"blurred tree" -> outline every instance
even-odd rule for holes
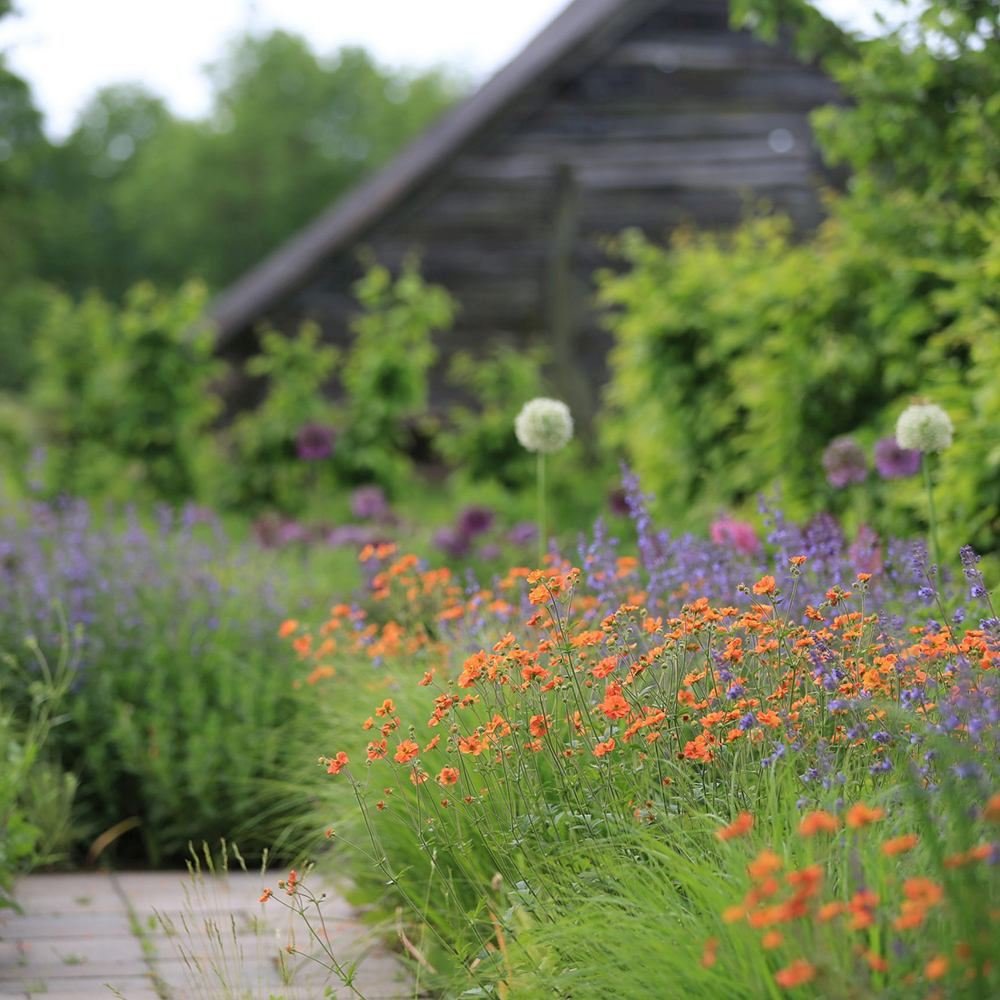
[[[301,37],[278,31],[263,37],[248,36],[236,41],[224,59],[210,70],[216,90],[212,114],[206,122],[172,121],[155,130],[145,147],[136,147],[134,167],[123,171],[113,186],[112,207],[115,217],[128,220],[128,239],[145,274],[157,282],[174,283],[194,274],[217,288],[238,276],[387,158],[453,100],[459,89],[453,78],[437,70],[414,75],[381,69],[363,49],[344,49],[331,59],[318,58]],[[106,164],[107,146],[100,152]]]

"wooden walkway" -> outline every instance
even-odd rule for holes
[[[265,884],[276,889],[277,877],[242,874],[196,878],[177,873],[34,874],[19,883],[17,897],[25,912],[0,911],[0,999],[93,1000],[118,997],[127,1000],[316,1000],[357,996],[305,956],[288,954],[288,945],[314,954],[305,923],[274,900],[262,905],[257,901]],[[323,905],[326,932],[338,961],[357,961],[356,989],[369,1000],[396,1000],[414,996],[404,966],[394,955],[383,949],[343,898],[333,893]]]

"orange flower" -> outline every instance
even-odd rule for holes
[[[773,728],[777,728],[781,723],[780,717],[773,711],[766,710],[757,712],[757,721],[763,725]]]
[[[432,681],[434,673],[434,669],[432,669],[425,672],[422,678],[418,683],[418,686],[429,686]]]
[[[885,958],[872,950],[870,950],[863,953],[863,957],[873,971],[883,973],[889,970],[889,966]]]
[[[986,804],[983,810],[983,818],[991,822],[1000,823],[1000,791],[993,794]]]
[[[766,950],[772,950],[780,946],[784,941],[784,936],[779,930],[771,930],[764,934],[761,940],[762,947]]]
[[[915,847],[919,840],[917,834],[908,834],[885,841],[882,845],[881,850],[884,855],[889,856],[895,856],[910,851]]]
[[[479,756],[488,746],[477,733],[472,735],[459,738],[458,743],[460,752],[464,754],[470,754],[474,756]]]
[[[630,709],[628,703],[622,694],[621,685],[617,682],[612,682],[607,685],[604,699],[598,706],[608,719],[613,720],[623,718],[629,715]]]
[[[849,908],[847,904],[841,901],[831,901],[821,906],[817,912],[817,919],[821,922],[828,922],[838,916],[846,912]]]
[[[937,980],[945,976],[949,967],[949,963],[947,957],[939,954],[934,957],[926,964],[924,972],[927,979],[933,981]]]
[[[286,638],[297,630],[299,626],[299,622],[294,619],[287,619],[281,623],[278,632],[279,638]]]
[[[385,717],[393,715],[396,709],[392,699],[385,699],[381,705],[375,711],[376,716]]]
[[[444,767],[435,780],[443,787],[456,784],[460,776],[460,772],[455,767]]]
[[[765,575],[753,585],[752,590],[755,595],[771,595],[775,593],[776,589],[776,581],[774,577],[769,575]]]
[[[340,750],[333,758],[327,760],[327,773],[333,775],[337,775],[349,762],[348,754]]]
[[[716,831],[716,837],[722,841],[726,841],[746,835],[753,828],[753,819],[752,815],[746,812],[742,812],[731,824],[723,827]]]
[[[604,756],[614,750],[616,745],[615,739],[612,737],[606,741],[596,744],[593,750],[594,756],[599,758]]]
[[[536,737],[544,736],[549,730],[549,726],[551,722],[550,716],[538,714],[531,717],[529,721],[529,730],[532,735]]]
[[[394,755],[394,760],[400,764],[407,764],[419,755],[419,746],[413,739],[407,739],[400,743]]]
[[[848,827],[852,829],[859,829],[882,819],[885,814],[883,809],[877,807],[872,809],[863,803],[856,803],[850,807],[846,815],[846,822]]]
[[[410,772],[410,782],[416,786],[424,783],[428,780],[429,776],[426,772],[414,767]]]
[[[798,830],[801,836],[810,837],[820,833],[831,833],[836,832],[839,826],[839,822],[835,816],[823,810],[817,810],[809,813],[801,819]]]
[[[781,858],[771,850],[763,849],[754,860],[748,864],[747,869],[752,879],[759,881],[780,870],[783,863]]]
[[[798,555],[790,558],[790,562],[792,566],[798,567],[802,565],[807,561],[807,557],[804,555]]]
[[[816,974],[816,967],[804,959],[797,959],[789,965],[775,973],[775,982],[784,989],[790,989],[812,981]]]
[[[265,888],[259,898],[259,903],[264,903],[273,896],[273,891],[269,888]]]
[[[711,937],[706,940],[703,949],[701,964],[703,968],[711,968],[716,964],[717,958],[718,938]]]
[[[370,762],[385,758],[387,751],[387,741],[384,739],[377,741],[373,741],[368,744],[367,751],[367,758]]]

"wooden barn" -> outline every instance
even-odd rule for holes
[[[838,96],[833,84],[817,67],[803,64],[786,44],[769,45],[730,27],[726,0],[574,0],[517,57],[377,174],[338,202],[222,294],[212,308],[224,351],[236,355],[250,353],[254,328],[263,321],[288,331],[313,318],[333,340],[345,339],[355,307],[350,288],[361,272],[358,250],[365,248],[393,270],[416,251],[425,278],[446,287],[461,305],[456,328],[440,348],[484,350],[497,341],[548,344],[557,387],[580,415],[593,410],[609,340],[593,307],[592,275],[606,261],[606,236],[636,226],[660,239],[681,222],[716,229],[734,226],[753,202],[765,200],[808,230],[820,219],[818,188],[822,170],[808,127],[808,113]]]

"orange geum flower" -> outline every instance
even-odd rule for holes
[[[470,754],[474,756],[479,756],[488,746],[479,735],[474,733],[468,736],[460,737],[458,741],[459,751],[464,754]]]
[[[384,717],[392,716],[396,711],[394,703],[391,699],[385,699],[381,705],[375,710],[375,716]]]
[[[903,885],[903,892],[905,897],[927,907],[937,905],[943,898],[943,890],[940,884],[929,878],[919,876],[906,879]]]
[[[732,823],[717,830],[715,834],[718,839],[722,841],[726,841],[744,836],[749,833],[753,826],[753,816],[747,812],[741,812]]]
[[[409,773],[410,782],[416,786],[424,783],[428,780],[429,776],[426,772],[415,767]]]
[[[774,712],[769,710],[757,711],[756,717],[758,722],[763,725],[773,728],[778,728],[781,724],[781,718]]]
[[[440,735],[435,735],[425,746],[422,752],[427,753],[435,749],[439,745],[440,741]]]
[[[443,767],[436,779],[437,783],[443,787],[456,784],[460,776],[460,772],[455,767]]]
[[[887,856],[895,856],[910,851],[916,846],[919,841],[919,837],[915,834],[906,834],[886,841],[882,844],[881,849],[882,853]]]
[[[400,764],[406,764],[416,758],[420,752],[418,743],[411,739],[401,741],[394,755],[394,760]]]
[[[835,833],[839,827],[839,820],[830,813],[823,810],[815,810],[805,815],[800,822],[798,830],[803,837],[811,837],[819,833]]]
[[[782,859],[774,852],[768,849],[763,849],[753,861],[748,864],[747,869],[752,879],[759,881],[780,870],[783,864]]]
[[[947,957],[939,954],[932,958],[926,965],[924,971],[925,975],[928,980],[934,981],[944,977],[948,973],[949,963]]]
[[[623,718],[629,715],[630,709],[627,701],[622,694],[621,685],[617,682],[612,682],[607,685],[604,699],[598,706],[607,718],[611,720]]]
[[[761,940],[762,947],[766,950],[772,950],[781,946],[784,941],[784,936],[780,931],[772,929],[765,933]]]
[[[615,749],[616,745],[614,737],[613,737],[604,742],[598,743],[594,746],[593,751],[594,756],[599,758],[605,756]]]
[[[383,738],[382,740],[369,742],[367,749],[367,758],[370,762],[385,758],[387,751],[387,741]]]
[[[860,829],[884,818],[885,814],[884,810],[878,807],[872,808],[863,803],[856,803],[849,808],[846,815],[847,826],[852,829]]]
[[[531,717],[529,721],[529,730],[531,734],[536,737],[544,736],[549,730],[549,726],[551,722],[551,716],[538,714]]]
[[[279,637],[286,638],[297,630],[299,626],[299,622],[294,619],[287,619],[281,623],[278,632]]]
[[[769,575],[762,576],[753,586],[752,590],[755,595],[771,595],[775,593],[776,589],[776,581],[774,577]]]
[[[993,794],[987,802],[983,809],[983,818],[991,822],[1000,823],[1000,791]]]
[[[817,919],[821,922],[827,922],[841,915],[849,910],[848,904],[841,901],[831,901],[819,907],[817,914]]]
[[[434,674],[433,668],[424,673],[422,679],[418,682],[418,686],[429,686],[432,681]]]
[[[344,767],[348,765],[349,761],[348,755],[344,751],[340,751],[333,758],[326,760],[328,774],[337,775]]]
[[[273,896],[273,890],[269,888],[265,888],[262,893],[258,900],[260,903],[264,903]]]
[[[790,989],[811,982],[816,976],[816,967],[804,959],[797,959],[789,965],[775,973],[774,977],[777,984],[784,989]]]
[[[716,964],[717,958],[718,938],[711,937],[706,940],[704,944],[701,960],[702,967],[707,968],[711,968]]]

